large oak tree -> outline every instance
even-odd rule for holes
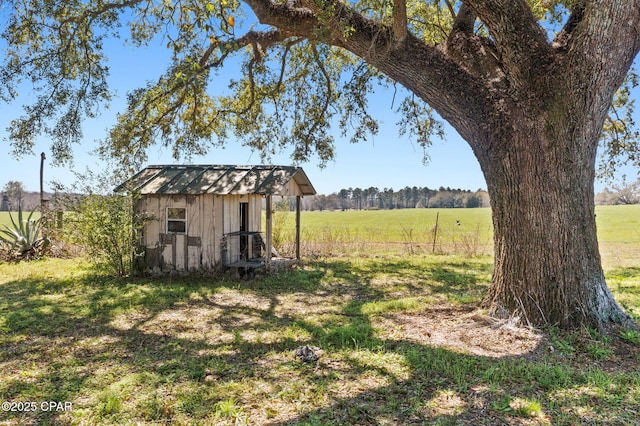
[[[11,101],[25,80],[34,85],[36,97],[11,124],[9,138],[17,152],[27,152],[41,132],[52,138],[54,154],[59,161],[70,157],[70,144],[81,141],[81,120],[95,115],[99,106],[110,99],[104,42],[121,37],[140,47],[162,42],[171,54],[171,66],[158,80],[128,94],[128,105],[105,140],[101,152],[134,167],[145,158],[146,149],[160,142],[178,153],[203,153],[210,144],[223,143],[230,135],[265,154],[291,146],[295,162],[316,154],[323,163],[334,155],[333,124],[354,142],[377,130],[377,124],[367,109],[367,93],[378,84],[402,86],[408,95],[398,103],[400,132],[409,134],[426,147],[430,136],[441,131],[432,111],[451,124],[470,145],[482,168],[490,193],[494,228],[495,270],[484,304],[494,315],[515,315],[532,324],[587,325],[603,328],[613,325],[636,326],[615,302],[605,282],[597,243],[593,190],[599,141],[604,141],[605,155],[613,159],[625,150],[633,159],[638,147],[628,141],[630,118],[610,113],[612,107],[631,104],[623,85],[634,83],[628,73],[640,47],[640,0],[422,0],[214,0],[0,0],[4,22],[5,62],[0,72],[0,97]],[[241,58],[241,72],[226,88],[217,69]],[[603,126],[610,137],[602,138]]]

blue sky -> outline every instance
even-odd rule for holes
[[[380,120],[380,133],[365,143],[351,144],[346,140],[342,140],[336,130],[336,158],[323,169],[319,168],[314,160],[302,165],[318,192],[327,194],[349,187],[371,187],[400,189],[406,186],[448,187],[474,190],[486,187],[480,168],[469,147],[451,127],[445,125],[446,136],[444,140],[434,138],[433,146],[428,151],[431,161],[425,166],[422,161],[422,149],[405,137],[399,138],[396,123],[400,118],[393,113],[392,103],[393,93],[380,88],[372,96],[371,104],[374,116]],[[45,163],[45,190],[51,190],[51,181],[58,181],[66,185],[72,184],[76,178],[70,169],[83,171],[87,168],[97,172],[104,167],[91,153],[97,146],[96,141],[104,137],[109,126],[115,122],[116,112],[124,110],[126,91],[142,86],[147,80],[155,80],[165,69],[167,63],[166,52],[153,48],[139,49],[116,42],[110,49],[111,87],[115,94],[115,98],[110,108],[104,110],[98,119],[86,122],[83,128],[85,142],[74,148],[74,164],[70,167],[52,167],[50,160]],[[27,189],[33,191],[39,190],[40,151],[48,154],[50,148],[46,139],[42,138],[37,143],[33,155],[17,159],[10,154],[11,150],[6,142],[0,143],[0,188],[9,180],[22,181]],[[212,148],[206,156],[194,157],[190,162],[194,164],[257,164],[261,162],[259,154],[241,146],[237,141],[229,140],[224,148]],[[30,90],[26,85],[16,103],[0,106],[0,140],[4,139],[6,133],[5,129],[11,118],[19,115],[22,103],[29,98]],[[176,164],[168,149],[148,152],[148,164]],[[273,164],[290,165],[289,151],[271,158]],[[637,172],[627,168],[626,173],[629,180],[636,179]],[[596,191],[602,190],[604,183],[596,182]],[[640,123],[640,114],[636,110],[636,121]],[[232,68],[220,73],[231,72]]]

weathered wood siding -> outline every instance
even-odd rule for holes
[[[206,270],[215,269],[220,261],[219,244],[221,233],[215,231],[222,226],[222,203],[218,196],[210,194],[201,195],[147,195],[143,197],[139,205],[139,210],[144,212],[151,218],[145,226],[141,243],[145,248],[146,255],[145,264],[148,269],[160,268],[162,270],[193,271],[202,269]],[[186,208],[186,233],[167,233],[167,208]]]
[[[262,195],[250,194],[252,195],[225,195],[223,201],[224,205],[223,210],[223,233],[226,234],[240,231],[240,203],[248,203],[248,231],[261,231],[261,217]],[[240,239],[236,237],[227,238],[226,245],[226,262],[232,262],[240,257]]]
[[[301,193],[300,189],[297,184],[292,178],[285,186],[284,189],[280,195],[285,196],[292,196],[301,195]]]
[[[260,231],[261,223],[261,195],[215,195],[211,194],[193,195],[166,195],[144,195],[140,202],[139,210],[146,213],[151,218],[145,226],[141,243],[145,249],[145,269],[175,270],[183,272],[201,270],[208,271],[216,269],[222,264],[222,241],[225,233],[236,232],[240,230],[240,202],[248,202],[249,216],[249,231]],[[167,233],[167,208],[186,208],[186,233]],[[231,244],[227,248],[229,256],[239,256],[239,238],[228,240]]]

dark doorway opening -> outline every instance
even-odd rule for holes
[[[240,230],[240,256],[242,260],[247,260],[249,257],[248,249],[249,251],[248,235],[245,233],[249,231],[249,202],[240,202],[239,206]]]

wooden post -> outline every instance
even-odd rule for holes
[[[44,162],[46,158],[45,152],[41,152],[40,175],[40,202],[41,222],[43,226],[43,234],[47,235],[49,230],[49,219],[48,215],[47,206],[45,205],[44,194],[43,178],[44,174]]]
[[[297,195],[299,196],[296,196],[296,259],[299,260],[301,259],[300,250],[300,228],[301,206],[301,196]]]
[[[266,200],[266,261],[266,266],[267,270],[271,270],[272,243],[272,195],[267,193]]]
[[[43,182],[44,166],[44,162],[46,158],[46,156],[44,152],[41,153],[40,175],[40,200],[41,212],[44,213],[44,197]]]
[[[437,237],[438,228],[439,212],[437,212],[436,219],[435,227],[434,228],[434,232],[433,243],[432,252],[435,252]]]

